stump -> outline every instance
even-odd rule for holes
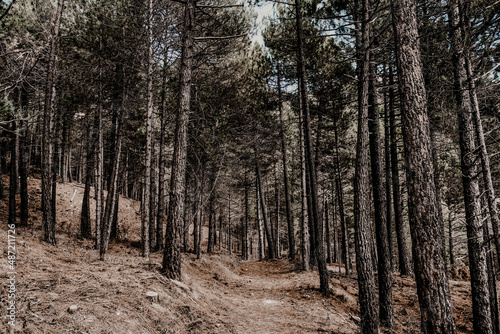
[[[159,299],[159,297],[158,293],[152,291],[148,291],[147,293],[146,291],[146,298],[149,300],[154,303],[158,303]]]

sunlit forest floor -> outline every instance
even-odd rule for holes
[[[224,252],[212,255],[203,254],[200,260],[190,254],[183,256],[182,282],[168,280],[159,273],[162,254],[153,253],[149,260],[141,257],[139,248],[140,230],[139,203],[124,198],[120,199],[120,234],[125,241],[112,243],[105,261],[100,261],[91,241],[78,239],[80,212],[83,186],[75,184],[58,184],[57,221],[57,247],[41,242],[40,180],[30,179],[30,227],[18,228],[16,270],[16,333],[233,333],[358,333],[357,280],[332,273],[331,286],[334,295],[326,300],[319,293],[319,281],[316,272],[300,272],[296,264],[291,264],[285,259],[273,261],[240,261],[237,255],[229,256]],[[419,333],[419,312],[415,284],[412,279],[394,274],[394,294],[396,322],[394,331],[382,328],[383,333]],[[464,333],[472,333],[472,313],[470,297],[470,282],[466,280],[450,280],[457,331]],[[7,286],[7,225],[8,202],[0,201],[0,228],[3,240],[0,247],[3,257],[0,273],[3,287]],[[0,301],[2,310],[1,328],[8,328],[5,313],[7,306],[6,289],[3,289]],[[159,302],[151,302],[145,294],[150,291],[158,293]],[[336,273],[338,269],[336,265],[330,265],[329,270]],[[76,304],[77,310],[68,309]]]

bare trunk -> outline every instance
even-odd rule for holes
[[[52,200],[52,157],[53,159],[52,131],[51,127],[52,121],[55,98],[56,70],[56,64],[57,50],[62,13],[64,5],[64,0],[58,0],[57,9],[52,26],[48,63],[43,116],[42,145],[42,208],[43,216],[42,220],[44,241],[54,245],[56,244],[55,231],[55,212],[53,209],[55,205]]]
[[[379,315],[381,323],[388,328],[394,327],[394,316],[392,292],[392,282],[391,255],[389,245],[389,238],[387,226],[387,211],[386,196],[383,179],[383,174],[382,151],[380,145],[380,129],[377,99],[376,74],[375,64],[369,64],[369,95],[368,118],[369,138],[371,165],[372,186],[375,217],[376,243],[378,259],[379,307]]]
[[[398,252],[398,261],[400,274],[406,276],[413,276],[413,271],[411,265],[406,235],[404,228],[401,189],[400,184],[398,162],[398,148],[397,144],[398,140],[397,136],[394,100],[395,101],[393,70],[391,65],[389,71],[389,82],[390,86],[389,95],[390,131],[390,137],[391,163],[392,185],[395,223]]]
[[[305,155],[304,132],[302,123],[303,121],[303,109],[302,102],[301,91],[299,88],[299,130],[300,150],[301,172],[301,242],[302,270],[310,271],[310,250],[309,223],[307,194],[306,169]]]
[[[308,171],[308,175],[307,179],[310,185],[310,190],[309,194],[311,201],[310,212],[313,214],[309,217],[314,230],[314,238],[316,242],[315,247],[315,254],[318,266],[321,294],[327,298],[330,294],[328,278],[328,273],[325,258],[323,241],[323,230],[319,215],[318,208],[317,180],[312,148],[310,118],[307,87],[307,81],[305,67],[304,47],[302,25],[302,13],[301,0],[296,0],[295,7],[296,21],[297,43],[298,50],[297,59],[297,69],[299,81],[299,89],[301,92],[301,102],[304,114],[303,117],[304,141],[306,166]]]
[[[401,94],[403,132],[407,173],[409,218],[412,236],[414,267],[421,314],[421,330],[425,333],[456,333],[451,305],[448,281],[446,273],[440,236],[440,225],[434,178],[434,170],[432,162],[432,152],[427,105],[427,96],[424,82],[418,37],[418,28],[415,2],[411,0],[392,0],[392,13],[397,57],[399,85]]]
[[[176,117],[176,127],[174,139],[174,148],[170,187],[170,198],[168,212],[166,236],[166,242],[163,260],[163,270],[168,278],[181,280],[180,230],[182,226],[183,202],[184,189],[185,185],[187,148],[187,134],[190,109],[191,93],[193,46],[194,37],[193,30],[195,22],[195,2],[192,0],[188,0],[185,4],[183,44],[182,48],[180,78],[180,85],[178,109]]]
[[[356,267],[358,275],[359,302],[360,306],[361,328],[361,333],[378,333],[379,329],[373,262],[371,248],[371,242],[373,238],[370,227],[369,169],[369,141],[368,114],[369,66],[370,54],[369,45],[370,41],[369,8],[369,0],[363,0],[361,12],[356,13],[357,21],[361,21],[361,27],[358,23],[356,39],[358,59],[358,122],[354,187],[354,217],[356,260]]]
[[[344,208],[344,196],[342,182],[342,175],[340,163],[338,135],[337,124],[335,119],[334,129],[335,135],[335,161],[336,173],[335,177],[338,206],[339,208],[339,214],[341,231],[340,240],[341,238],[342,256],[342,261],[345,266],[345,274],[348,275],[351,269],[351,260],[349,248],[348,228],[347,225]]]
[[[457,0],[449,0],[449,19],[451,32],[455,81],[455,93],[457,101],[457,107],[461,156],[461,165],[464,196],[466,217],[468,250],[471,280],[473,319],[474,333],[493,333],[491,314],[490,296],[488,286],[488,281],[486,255],[483,245],[483,223],[481,217],[481,211],[479,185],[477,177],[477,165],[475,151],[473,113],[465,66],[464,47],[464,41],[461,29],[464,22],[460,22],[459,5]]]
[[[151,171],[152,149],[152,144],[153,130],[152,126],[153,110],[153,41],[153,0],[148,0],[148,7],[147,39],[148,51],[147,80],[147,107],[145,160],[145,169],[141,210],[142,219],[141,220],[142,224],[141,228],[142,240],[142,256],[148,258],[150,253],[151,243],[151,224],[150,220],[151,200]]]
[[[262,180],[260,168],[258,160],[257,152],[255,157],[256,163],[256,174],[257,182],[259,197],[260,206],[263,218],[264,228],[267,241],[267,246],[269,259],[275,259],[276,257],[274,243],[273,238],[271,232],[271,228],[268,220],[268,216],[266,212],[266,207],[263,188],[262,185]]]

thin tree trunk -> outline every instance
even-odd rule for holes
[[[185,186],[187,147],[187,135],[190,109],[191,93],[193,46],[194,37],[193,30],[195,23],[195,2],[192,0],[187,0],[185,4],[184,25],[184,29],[182,48],[180,78],[180,87],[178,109],[176,117],[176,127],[174,139],[174,152],[173,157],[170,187],[170,197],[168,213],[165,250],[163,260],[163,270],[168,278],[180,280],[181,276],[180,233],[180,229],[182,225],[183,203],[184,188]]]
[[[391,163],[390,140],[390,132],[389,109],[389,103],[388,99],[387,92],[384,92],[383,98],[384,106],[384,147],[385,169],[385,182],[386,204],[386,213],[387,231],[389,246],[389,250],[391,265],[391,271],[394,271],[393,230],[392,207],[392,197],[391,186],[392,182],[391,175]],[[384,85],[387,85],[386,66],[384,69]]]
[[[460,22],[459,5],[457,0],[449,0],[449,20],[451,32],[455,81],[455,92],[457,103],[461,157],[461,166],[466,218],[468,250],[471,279],[473,322],[474,333],[493,333],[491,314],[490,296],[488,286],[488,280],[486,256],[483,244],[483,224],[481,220],[481,211],[479,185],[477,177],[476,151],[474,133],[473,113],[465,66],[464,47],[464,41],[461,29],[464,22]]]
[[[256,178],[255,182],[256,196],[256,209],[257,215],[258,237],[258,257],[261,261],[264,257],[264,238],[263,234],[264,234],[263,230],[261,214],[260,205],[260,195],[259,186],[257,178]]]
[[[390,133],[391,145],[390,143],[391,156],[392,189],[393,195],[394,212],[396,235],[398,250],[398,261],[400,274],[406,276],[413,276],[413,271],[411,265],[406,235],[404,230],[404,226],[401,191],[399,175],[398,160],[398,153],[395,108],[394,104],[395,98],[394,81],[392,65],[389,68],[389,83],[390,87],[389,92]]]
[[[495,262],[493,258],[493,254],[490,241],[485,243],[485,249],[487,264],[488,283],[488,287],[490,294],[491,316],[493,333],[498,334],[500,333],[499,320],[498,297],[495,270]],[[488,226],[486,210],[483,209],[482,213],[483,225],[483,234],[487,236],[489,235],[489,228]],[[482,201],[482,207],[486,207],[485,199],[483,196]]]
[[[200,187],[199,180],[196,184],[193,203],[193,209],[192,213],[193,217],[193,253],[196,254],[197,252],[198,246],[200,242],[199,237],[199,230],[200,226],[199,213],[201,206],[199,206]]]
[[[121,137],[119,134],[121,126],[121,121],[117,120],[116,130],[117,136],[117,145],[113,160],[113,163],[110,188],[107,195],[105,211],[104,212],[102,229],[101,236],[102,239],[100,245],[100,259],[104,261],[104,256],[108,249],[111,233],[112,223],[114,219],[118,188],[118,181],[120,165],[121,149]]]
[[[369,64],[369,95],[368,118],[369,138],[373,199],[374,205],[376,238],[378,275],[379,295],[379,315],[380,321],[385,327],[390,328],[394,327],[394,316],[392,292],[392,284],[391,253],[390,253],[387,217],[387,206],[383,175],[382,151],[380,146],[380,129],[378,107],[377,102],[376,71],[375,64]]]
[[[142,256],[148,258],[150,253],[151,243],[150,239],[152,231],[150,231],[152,225],[150,221],[151,199],[150,189],[151,177],[152,144],[153,130],[152,126],[153,118],[153,50],[153,0],[148,0],[147,29],[148,60],[147,71],[147,108],[146,131],[145,164],[145,169],[141,210],[142,216]]]
[[[473,110],[473,118],[475,129],[475,133],[479,148],[481,162],[483,181],[486,189],[488,208],[491,221],[495,244],[498,265],[500,266],[500,221],[495,194],[495,190],[492,179],[489,156],[487,150],[482,123],[477,95],[477,92],[473,75],[469,52],[467,49],[465,53],[465,58],[467,77],[467,82]]]
[[[452,212],[450,209],[449,214],[448,230],[449,238],[449,254],[450,266],[452,269],[455,265],[454,248],[453,228],[453,225]],[[448,205],[448,208],[450,208],[450,205]]]
[[[156,235],[158,234],[156,230],[157,222],[156,222],[158,206],[158,175],[159,177],[158,164],[156,158],[154,134],[154,127],[153,125],[152,134],[152,141],[151,150],[152,154],[151,165],[150,178],[150,197],[149,201],[150,205],[149,228],[149,234],[150,250],[154,251],[156,244]],[[187,212],[187,206],[185,206],[186,210]]]
[[[280,126],[281,144],[282,154],[283,170],[283,174],[285,197],[285,204],[287,221],[289,254],[288,255],[290,260],[295,260],[295,231],[293,219],[293,214],[290,191],[289,185],[288,166],[288,161],[286,140],[284,128],[283,113],[283,101],[281,87],[281,72],[280,63],[278,59],[277,63],[278,85],[278,90]]]
[[[28,135],[27,124],[21,120],[20,125],[21,135],[19,154],[20,154],[19,161],[20,190],[20,226],[27,226],[29,217],[29,205],[28,186],[27,181],[28,173],[27,140]],[[26,109],[27,105],[23,107],[23,111]]]
[[[338,133],[336,120],[334,117],[335,150],[336,150],[335,154],[336,180],[337,201],[338,201],[339,214],[341,230],[341,235],[340,235],[342,251],[342,262],[344,263],[346,276],[348,276],[350,272],[351,268],[351,262],[348,233],[348,229],[345,215],[344,206],[344,196],[342,182],[342,175],[340,163],[339,144]]]
[[[310,250],[309,223],[307,193],[307,184],[306,180],[307,176],[306,172],[305,149],[303,124],[302,126],[303,118],[303,108],[302,104],[301,89],[298,90],[299,100],[299,131],[300,151],[301,173],[301,245],[302,265],[302,269],[306,271],[310,271]]]
[[[244,202],[245,214],[244,218],[243,247],[243,251],[242,256],[243,260],[248,260],[249,258],[249,247],[248,240],[249,228],[248,224],[249,216],[249,186],[247,178],[247,172],[245,169],[245,192],[244,197],[245,195]],[[228,232],[230,236],[230,230],[228,227]]]
[[[56,244],[55,231],[55,213],[53,210],[54,205],[51,194],[52,188],[52,156],[53,158],[52,133],[51,128],[55,96],[56,72],[56,64],[57,50],[59,35],[60,24],[64,5],[64,0],[58,0],[57,8],[52,27],[48,60],[47,78],[46,83],[43,116],[42,145],[42,208],[43,216],[42,220],[44,241],[54,245]]]
[[[256,170],[256,174],[258,190],[260,202],[260,206],[263,218],[265,233],[267,241],[268,249],[268,253],[269,259],[275,259],[276,257],[275,251],[274,242],[271,232],[271,227],[268,221],[268,218],[263,189],[262,184],[262,180],[260,168],[258,160],[259,158],[256,152],[255,156]]]
[[[330,228],[328,208],[328,202],[326,196],[324,199],[324,214],[325,234],[327,251],[326,256],[326,262],[328,263],[332,263],[332,258],[331,239]]]
[[[93,153],[95,148],[94,146],[91,131],[91,127],[87,125],[86,136],[86,164],[85,185],[83,198],[82,203],[81,215],[80,224],[80,233],[82,238],[92,238],[92,230],[90,208],[90,190],[92,181],[93,161]]]
[[[425,333],[456,333],[451,305],[448,281],[446,273],[440,236],[440,227],[434,179],[434,169],[432,163],[432,152],[427,105],[426,91],[424,83],[418,37],[416,5],[412,0],[392,0],[392,12],[398,67],[398,75],[402,105],[402,118],[406,165],[408,169],[407,173],[409,218],[412,236],[413,255],[417,288],[421,314],[421,330]]]
[[[313,156],[313,152],[311,140],[311,135],[310,116],[307,89],[307,83],[305,67],[305,61],[302,22],[302,7],[301,0],[296,0],[295,7],[296,21],[297,43],[298,50],[297,57],[297,66],[299,82],[301,93],[301,103],[303,107],[303,119],[304,137],[306,164],[308,172],[308,178],[310,185],[310,190],[311,206],[310,210],[312,214],[310,217],[314,231],[314,236],[316,241],[315,248],[315,253],[318,267],[320,282],[320,289],[321,293],[325,298],[330,295],[328,276],[324,252],[322,224],[318,215],[318,200],[316,171]]]
[[[370,51],[369,46],[370,40],[369,7],[369,0],[363,0],[361,12],[356,8],[356,15],[361,23],[361,27],[358,23],[356,36],[358,53],[358,123],[354,188],[354,207],[356,262],[356,267],[358,274],[359,297],[361,324],[361,333],[379,333],[379,328],[375,290],[375,284],[371,245],[372,236],[370,226],[369,169],[369,136],[368,121],[369,69]]]

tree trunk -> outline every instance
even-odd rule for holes
[[[316,170],[314,165],[313,152],[311,140],[311,132],[309,106],[307,88],[307,81],[305,67],[304,45],[302,27],[302,11],[301,0],[296,0],[295,12],[296,16],[297,48],[298,46],[297,61],[297,69],[301,94],[301,102],[303,109],[303,119],[304,139],[306,164],[308,172],[308,178],[310,185],[310,191],[309,195],[311,199],[311,206],[310,210],[312,214],[310,217],[314,231],[314,236],[316,241],[315,250],[318,267],[320,282],[320,288],[321,294],[327,298],[330,294],[328,278],[328,273],[326,265],[324,250],[322,225],[318,214],[318,202]]]
[[[307,194],[306,169],[305,153],[304,132],[302,123],[303,121],[303,108],[302,104],[301,89],[298,90],[299,100],[299,132],[300,150],[301,172],[301,222],[300,220],[301,228],[301,247],[302,265],[302,269],[306,271],[310,271],[310,250],[309,223]]]
[[[455,92],[457,104],[461,158],[461,167],[465,206],[467,231],[468,250],[471,280],[473,319],[474,333],[493,333],[489,295],[486,255],[483,245],[484,239],[481,212],[479,185],[477,177],[477,167],[475,150],[473,114],[465,66],[464,47],[464,41],[461,29],[464,25],[460,20],[458,0],[449,0],[449,20],[451,33],[455,82]]]
[[[370,49],[369,0],[363,0],[361,12],[356,8],[357,21],[361,21],[361,27],[358,23],[356,37],[358,65],[358,122],[354,187],[354,205],[356,264],[358,275],[359,299],[361,323],[361,333],[378,333],[379,328],[375,290],[375,284],[372,254],[370,250],[372,237],[370,226],[369,170],[369,140],[368,117],[369,71]]]
[[[199,212],[201,208],[201,205],[199,206],[200,187],[199,180],[196,184],[193,203],[193,213],[192,211],[193,219],[193,253],[196,254],[200,242],[199,237],[200,220],[199,219]]]
[[[412,0],[392,0],[392,13],[397,56],[398,74],[402,105],[402,117],[407,173],[409,218],[412,235],[413,255],[417,288],[421,313],[421,328],[424,333],[456,333],[452,312],[448,282],[446,273],[440,236],[440,227],[434,179],[434,170],[432,162],[432,152],[427,105],[427,96],[424,82],[418,37],[416,6]]]
[[[16,146],[16,139],[18,130],[17,127],[17,120],[13,119],[12,124],[11,131],[12,129],[10,144],[11,157],[10,164],[9,192],[9,201],[8,224],[11,225],[17,225],[17,215],[16,192],[16,181],[18,177],[16,169],[18,164],[15,162],[18,160]]]
[[[243,245],[243,251],[242,256],[243,260],[248,260],[249,258],[249,247],[248,240],[249,228],[248,224],[249,214],[249,186],[247,178],[247,173],[245,170],[245,192],[244,197],[245,195],[244,202],[245,213],[244,220]],[[230,230],[228,227],[228,233],[230,237]]]
[[[376,72],[375,64],[369,64],[369,94],[368,117],[369,139],[371,166],[372,186],[375,218],[376,242],[378,261],[379,307],[379,315],[380,321],[386,328],[394,328],[394,316],[392,292],[392,282],[391,255],[389,245],[389,237],[388,232],[386,195],[384,185],[382,155],[382,151],[380,145],[380,129],[378,108],[377,101]]]
[[[336,185],[337,198],[339,211],[340,224],[341,228],[341,235],[340,235],[342,251],[342,261],[345,266],[345,273],[347,277],[351,269],[351,260],[349,248],[348,228],[347,225],[344,208],[344,196],[342,182],[342,175],[340,163],[339,144],[338,133],[336,119],[334,118],[335,149],[335,153]]]
[[[174,152],[173,156],[170,189],[170,198],[168,212],[166,236],[166,242],[163,260],[163,270],[168,278],[180,280],[181,276],[180,233],[180,229],[182,225],[183,203],[184,188],[185,186],[187,147],[187,134],[190,110],[191,92],[193,49],[194,36],[193,31],[195,20],[195,4],[194,0],[187,0],[185,4],[184,22],[180,76],[180,85],[178,109],[176,117],[176,127],[174,139]]]
[[[64,0],[58,0],[57,9],[52,26],[48,59],[48,64],[43,115],[42,146],[42,166],[41,170],[42,174],[42,208],[43,216],[42,221],[44,241],[54,245],[56,244],[55,231],[55,211],[53,211],[54,203],[52,203],[52,156],[53,158],[52,132],[51,128],[55,96],[56,72],[56,64],[57,50],[62,13],[64,5]]]
[[[285,197],[285,203],[287,223],[288,233],[289,259],[294,261],[295,257],[295,231],[293,218],[293,214],[290,191],[289,185],[288,166],[288,161],[286,140],[284,128],[283,113],[283,107],[282,105],[283,101],[281,87],[281,72],[280,63],[278,59],[277,63],[278,85],[278,90],[280,126],[281,144],[282,154],[283,170],[283,174]]]
[[[150,253],[151,243],[151,224],[150,220],[151,200],[151,171],[152,149],[153,126],[152,128],[153,116],[153,69],[154,63],[153,54],[153,0],[148,0],[147,29],[148,60],[147,69],[147,98],[146,133],[145,162],[145,171],[141,206],[142,222],[141,230],[142,238],[142,256],[148,258]]]
[[[275,174],[275,211],[276,209],[275,216],[276,220],[274,237],[275,245],[275,250],[277,258],[281,258],[280,237],[280,195],[278,179],[278,174],[277,176],[278,171],[276,167]]]
[[[26,122],[22,121],[20,123],[21,132],[19,154],[20,154],[19,161],[20,190],[20,226],[28,226],[29,212],[29,205],[28,186],[27,182],[28,172],[28,165],[27,146],[28,144],[27,139],[28,133],[27,126]],[[27,109],[27,104],[23,106],[23,110]]]
[[[215,164],[212,164],[211,170],[209,187],[210,191],[209,204],[209,215],[208,238],[207,253],[213,254],[216,241],[216,225],[215,208],[216,192],[215,194],[216,182],[216,168]]]
[[[450,209],[449,214],[449,220],[448,224],[449,230],[448,228],[449,240],[449,254],[450,266],[452,269],[455,265],[454,248],[453,229],[453,224],[452,213]],[[450,205],[448,205],[448,208],[450,208]]]
[[[91,220],[90,207],[90,190],[92,181],[93,161],[93,153],[95,148],[93,142],[91,131],[91,127],[87,125],[86,136],[86,164],[85,185],[83,198],[82,203],[81,215],[80,222],[80,233],[82,238],[91,238],[92,234]]]
[[[159,152],[159,164],[158,187],[158,208],[157,215],[156,238],[155,250],[159,251],[163,250],[163,240],[164,236],[163,231],[164,219],[166,208],[166,193],[165,189],[166,183],[166,160],[167,122],[167,98],[166,94],[167,84],[167,68],[165,62],[168,57],[167,52],[165,52],[164,59],[164,63],[162,83],[161,121]],[[197,244],[194,246],[196,253]]]
[[[391,265],[391,272],[394,271],[393,229],[392,206],[392,197],[391,186],[392,182],[391,173],[391,163],[390,140],[390,132],[389,109],[389,103],[388,99],[387,92],[384,92],[383,98],[384,106],[384,147],[385,169],[385,182],[386,204],[386,214],[387,230],[389,250]],[[384,67],[384,85],[387,85],[386,67]]]
[[[325,196],[323,205],[324,207],[324,214],[325,234],[327,251],[326,256],[326,262],[328,263],[332,263],[331,239],[329,222],[328,203],[327,199]]]
[[[117,136],[117,145],[113,160],[113,164],[111,178],[111,182],[106,201],[106,205],[105,209],[102,223],[103,223],[102,227],[100,249],[100,259],[104,261],[104,256],[108,249],[111,233],[112,223],[114,219],[118,188],[118,181],[120,165],[121,147],[121,138],[119,134],[121,126],[121,121],[117,120],[116,130]]]
[[[494,237],[498,264],[500,267],[500,221],[495,194],[495,190],[492,179],[489,156],[487,151],[482,123],[477,95],[477,92],[470,59],[470,53],[467,49],[465,52],[465,58],[467,77],[467,82],[473,110],[473,118],[476,138],[479,146],[479,151],[481,162],[483,180],[485,187],[487,198],[488,208],[492,226]]]
[[[395,99],[393,69],[391,65],[389,68],[389,83],[390,87],[389,92],[390,133],[391,145],[390,143],[391,156],[392,189],[393,197],[395,225],[398,250],[398,261],[400,274],[406,276],[413,276],[413,271],[411,265],[405,230],[404,231],[404,226],[401,189],[400,184],[398,162],[398,153],[395,108],[394,103]]]
[[[264,228],[267,241],[268,249],[268,253],[269,259],[275,259],[276,257],[275,251],[274,242],[271,232],[271,227],[268,221],[268,216],[265,211],[267,211],[265,202],[264,193],[262,185],[262,180],[260,168],[258,160],[259,158],[256,151],[255,157],[256,169],[256,174],[260,206],[263,218]]]
[[[156,231],[157,222],[156,222],[158,206],[158,175],[159,177],[158,164],[156,159],[154,127],[153,125],[152,134],[152,142],[151,149],[152,155],[150,177],[151,175],[150,184],[150,197],[149,201],[150,205],[149,228],[149,236],[150,250],[153,251],[155,250],[156,242],[156,235],[158,234]],[[185,207],[187,211],[187,206],[185,206]]]
[[[264,257],[264,238],[263,234],[264,234],[263,230],[261,214],[260,205],[260,195],[259,186],[257,178],[256,178],[255,182],[256,196],[256,209],[257,215],[258,237],[258,257],[261,261]]]

